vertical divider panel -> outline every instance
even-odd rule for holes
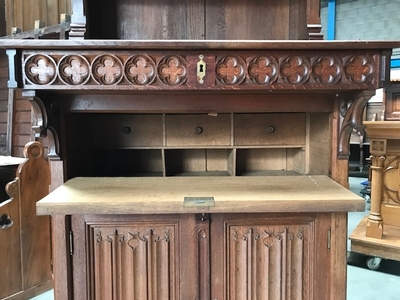
[[[167,175],[167,170],[165,154],[166,140],[166,115],[164,114],[162,114],[162,126],[163,146],[161,150],[162,159],[163,173],[163,177],[166,177]]]
[[[305,119],[306,117],[305,124],[306,122],[306,126],[305,135],[306,133],[305,140],[305,154],[303,166],[304,166],[304,173],[302,174],[309,174],[310,172],[310,158],[311,160],[310,153],[310,145],[311,141],[310,132],[310,115],[307,113],[306,112]]]
[[[161,150],[162,162],[162,171],[163,175],[161,176],[165,177],[167,176],[166,173],[167,175],[166,165],[165,152],[165,148],[161,148],[163,149],[159,149]]]
[[[234,147],[235,145],[235,114],[233,113],[231,113],[231,128],[230,132],[231,136],[231,145],[233,148],[231,152],[229,153],[228,158],[229,159],[228,164],[228,173],[232,176],[236,176],[236,148]]]

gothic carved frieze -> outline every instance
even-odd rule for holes
[[[40,53],[27,51],[22,54],[23,66],[23,88],[41,88],[96,89],[101,88],[136,89],[144,87],[153,87],[161,89],[175,88],[188,89],[197,81],[194,58],[199,56],[184,52],[181,56],[171,53],[109,52],[90,51],[81,53],[73,52],[46,52]],[[318,88],[333,89],[338,88],[359,89],[371,84],[377,84],[379,76],[379,66],[374,57],[368,54],[346,55],[323,53],[319,54],[299,51],[289,55],[285,52],[276,52],[244,53],[221,55],[215,52],[213,68],[208,67],[204,78],[208,84],[196,88],[209,88],[210,83],[213,88],[229,89],[239,85],[244,88],[267,89],[295,89]],[[208,78],[215,78],[214,82],[206,80]]]

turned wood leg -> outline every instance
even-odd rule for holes
[[[368,218],[366,229],[366,236],[381,239],[383,235],[383,221],[381,213],[382,191],[382,177],[383,165],[385,161],[385,156],[376,157],[371,155],[371,160],[372,164],[371,169],[371,201],[370,214]]]

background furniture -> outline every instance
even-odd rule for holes
[[[366,130],[371,142],[370,146],[371,158],[371,202],[370,215],[364,218],[350,236],[352,251],[373,256],[373,257],[366,262],[371,269],[378,269],[381,258],[400,260],[399,249],[400,251],[400,224],[399,220],[400,210],[399,187],[400,180],[399,176],[400,130],[400,122],[396,121],[365,121]]]
[[[51,238],[50,218],[46,216],[36,216],[36,202],[48,194],[50,177],[48,163],[43,156],[43,148],[39,142],[30,142],[25,149],[25,160],[19,165],[13,177],[15,179],[7,184],[6,190],[11,199],[0,204],[0,213],[2,226],[0,226],[0,240],[2,241],[0,249],[0,268],[6,272],[0,282],[0,299],[14,300],[31,298],[53,287],[52,272],[52,262],[50,242]]]

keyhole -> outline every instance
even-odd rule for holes
[[[205,72],[203,70],[203,66],[201,63],[199,66],[199,72]]]

